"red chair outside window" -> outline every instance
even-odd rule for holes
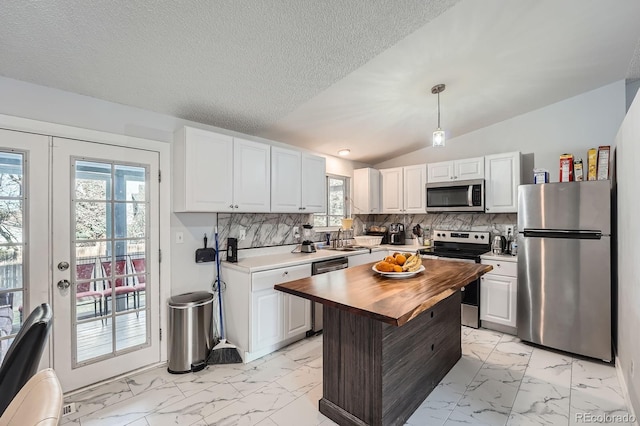
[[[106,288],[102,293],[105,300],[105,313],[108,314],[109,308],[108,302],[110,297],[111,297],[115,294],[116,299],[119,296],[124,295],[126,298],[127,310],[129,307],[128,303],[129,298],[129,294],[133,294],[135,305],[135,290],[132,286],[128,286],[126,282],[127,278],[120,275],[125,275],[127,270],[127,262],[126,258],[118,258],[115,262],[115,271],[114,276],[116,276],[115,281],[115,286],[112,286],[112,261],[101,261],[106,284]]]
[[[102,300],[103,296],[102,292],[91,289],[91,282],[78,282],[76,289],[76,298],[77,302],[94,302],[94,316],[97,316],[97,309],[98,303],[100,308],[100,315],[102,315]],[[92,280],[95,267],[95,263],[88,263],[86,264],[80,264],[76,265],[76,281]]]
[[[140,300],[140,292],[144,292],[146,289],[146,259],[144,258],[131,259],[131,261],[134,274],[142,274],[140,275],[136,275],[137,280],[137,284],[133,286],[136,292],[137,301],[137,305],[138,309],[141,305]],[[135,298],[134,301],[135,304]]]

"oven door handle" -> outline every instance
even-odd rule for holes
[[[468,205],[469,207],[473,207],[473,185],[469,185],[468,188],[468,192],[467,197]]]

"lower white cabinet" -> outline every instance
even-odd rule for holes
[[[223,264],[222,276],[227,285],[223,295],[225,303],[225,326],[228,340],[238,346],[245,363],[261,357],[304,337],[311,328],[311,301],[275,290],[274,285],[311,276],[311,264],[300,265],[251,273],[243,272]]]
[[[385,257],[386,253],[385,251],[376,251],[378,252],[367,253],[352,255],[348,257],[348,267],[358,266],[364,264],[380,261]]]
[[[514,331],[516,326],[517,302],[517,263],[510,259],[502,261],[488,260],[483,259],[481,264],[488,264],[492,265],[494,269],[481,277],[481,282],[480,293],[481,297],[480,306],[480,318],[483,323],[483,327],[490,328],[495,324],[511,328],[514,330],[500,328],[500,331]]]

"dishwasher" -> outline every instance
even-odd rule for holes
[[[345,257],[329,259],[331,260],[320,261],[312,263],[312,275],[317,275],[326,273],[347,268],[348,266],[348,259]],[[323,328],[323,306],[321,303],[313,302],[311,310],[312,318],[312,329],[305,334],[308,337],[321,333]]]

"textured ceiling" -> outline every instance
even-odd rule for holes
[[[639,24],[640,4],[637,0],[510,0],[375,1],[371,0],[191,1],[68,0],[16,1],[3,1],[0,16],[0,75],[154,111],[249,134],[261,136],[333,155],[342,147],[352,148],[352,159],[373,163],[425,146],[436,123],[436,100],[429,90],[436,83],[448,84],[441,97],[442,123],[450,138],[626,77],[640,78]]]

